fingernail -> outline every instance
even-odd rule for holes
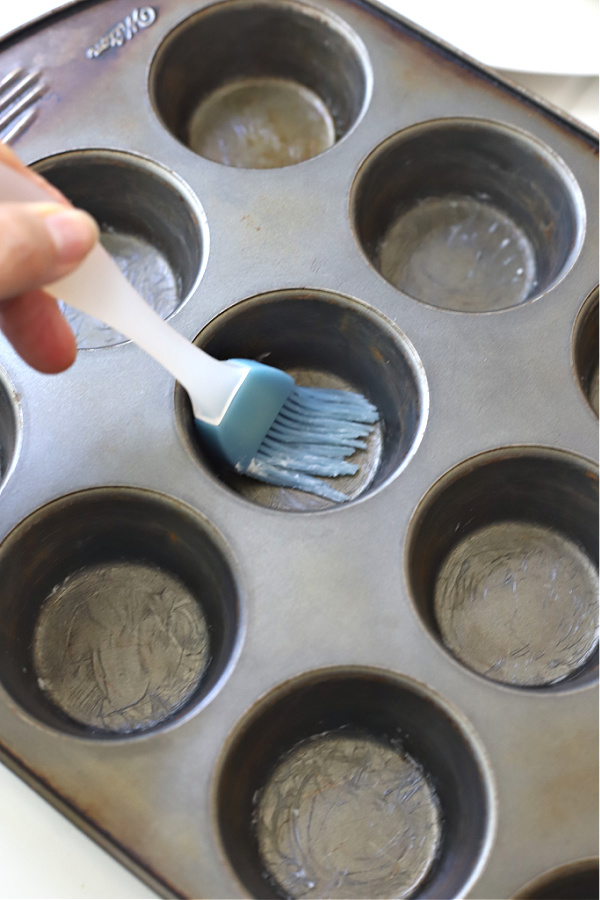
[[[71,208],[58,208],[57,211],[45,216],[44,221],[49,234],[56,248],[60,263],[70,263],[79,260],[90,250],[98,238],[98,227],[93,218],[84,211]]]

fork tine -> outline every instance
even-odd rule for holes
[[[17,67],[0,80],[0,138],[6,143],[13,141],[31,124],[36,114],[35,103],[47,89],[42,77],[42,73],[36,69],[28,72],[22,67]]]
[[[8,109],[0,116],[0,131],[13,121],[18,116],[32,105],[34,101],[40,97],[45,92],[45,87],[43,84],[35,87],[21,98]]]
[[[0,93],[9,86],[18,78],[23,74],[24,70],[21,66],[19,66],[5,76],[0,80]]]
[[[29,125],[37,115],[37,109],[33,108],[20,117],[12,126],[9,130],[3,133],[0,131],[0,138],[4,143],[9,144],[17,138]]]
[[[5,109],[30,87],[40,80],[41,74],[39,70],[35,70],[26,74],[14,85],[15,78],[9,76],[10,80],[4,86],[0,83],[0,96],[0,110]],[[11,75],[22,75],[24,70],[16,70]]]

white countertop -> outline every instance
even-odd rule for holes
[[[498,68],[598,130],[598,0],[568,0],[551,3],[546,0],[503,0],[502,5],[470,0],[387,0],[391,7],[487,65]],[[156,896],[4,766],[0,766],[0,898],[127,898],[152,898]],[[55,8],[67,4],[48,0],[21,0],[13,5],[4,0],[0,12],[0,37]]]

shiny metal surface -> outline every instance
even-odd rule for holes
[[[598,590],[597,570],[587,556],[573,543],[549,529],[528,523],[504,522],[494,524],[472,533],[454,548],[441,566],[437,577],[435,611],[443,643],[475,670],[489,678],[511,684],[526,685],[554,684],[570,676],[581,668],[597,648]]]
[[[243,718],[225,748],[216,779],[218,822],[226,851],[236,873],[250,896],[382,897],[415,895],[437,898],[460,895],[460,887],[486,857],[495,818],[486,761],[479,743],[428,690],[408,679],[378,669],[340,667],[309,673],[285,683],[261,701]]]
[[[407,896],[418,888],[435,861],[441,836],[440,814],[436,796],[418,765],[406,754],[366,738],[338,732],[317,736],[293,749],[276,767],[265,784],[256,805],[256,827],[260,855],[270,879],[285,893],[293,897]]]
[[[241,80],[227,84],[213,92],[200,104],[191,117],[188,134],[188,142],[191,149],[208,159],[224,164],[247,168],[270,168],[294,164],[317,155],[332,146],[335,140],[334,124],[327,108],[316,93],[291,80],[263,78]]]
[[[577,256],[585,228],[585,206],[582,195],[570,172],[546,147],[498,123],[465,119],[461,121],[435,121],[405,130],[376,149],[357,178],[354,211],[356,227],[363,248],[372,263],[390,283],[418,300],[462,312],[484,312],[508,308],[545,293],[556,280],[564,276]]]
[[[370,68],[363,42],[338,17],[329,15],[326,10],[292,1],[283,5],[263,0],[249,4],[243,0],[230,0],[202,8],[168,36],[151,65],[150,87],[155,108],[171,133],[197,154],[223,164],[247,168],[267,168],[291,165],[320,154],[349,132],[362,115],[370,96]]]
[[[38,616],[33,639],[33,664],[43,695],[71,718],[89,728],[90,732],[128,733],[160,723],[175,713],[195,691],[207,667],[209,648],[208,626],[200,604],[178,580],[162,571],[143,564],[117,562],[87,567],[68,576],[51,591]]]
[[[80,350],[74,368],[53,379],[33,373],[3,341],[0,351],[0,746],[4,761],[164,896],[218,898],[295,896],[507,898],[557,890],[584,897],[597,870],[597,593],[598,139],[375,4],[336,0],[307,3],[271,0],[185,1],[133,9],[122,0],[73,5],[3,41],[0,72],[36,68],[49,89],[36,101],[36,117],[14,142],[19,153],[100,220],[105,243],[173,326],[216,356],[248,355],[290,370],[301,383],[355,387],[376,403],[382,422],[345,490],[352,499],[342,506],[236,477],[214,465],[197,439],[187,399],[166,373],[129,343],[87,321],[77,323]],[[245,112],[260,133],[256,157],[247,128],[232,165],[189,137],[209,104],[222,125],[238,90],[253,93]],[[282,84],[325,123],[322,142],[296,153],[280,109],[267,139],[262,116]],[[464,614],[458,642],[448,636],[445,615]],[[267,161],[274,133],[281,146]]]

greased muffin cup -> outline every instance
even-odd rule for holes
[[[180,332],[217,358],[248,356],[289,371],[300,384],[360,390],[376,405],[380,417],[354,475],[330,480],[349,497],[343,504],[250,480],[223,467],[201,444],[184,389],[129,340],[66,308],[79,345],[76,365],[53,379],[31,371],[4,340],[0,346],[0,751],[8,764],[161,895],[201,898],[318,897],[513,898],[597,896],[598,578],[598,137],[378,4],[346,0],[187,0],[133,9],[123,0],[68,5],[0,44],[0,73],[37,66],[47,88],[14,143],[20,156],[98,219],[104,245],[150,304]]]

